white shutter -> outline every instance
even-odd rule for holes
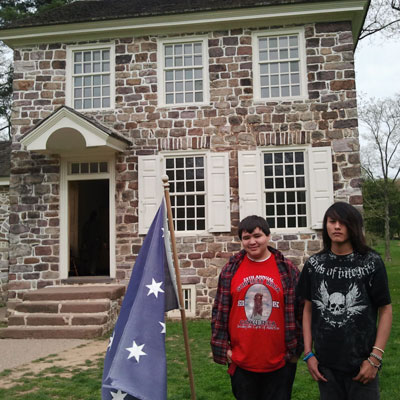
[[[139,234],[146,234],[149,228],[160,205],[162,197],[163,186],[161,178],[161,157],[156,155],[149,156],[138,156],[138,186],[139,208]]]
[[[229,167],[229,162],[228,153],[207,153],[207,199],[208,231],[213,232],[231,232],[230,207]]]
[[[239,202],[240,220],[250,215],[254,215],[263,216],[264,214],[262,208],[263,201],[262,196],[262,189],[260,152],[256,150],[254,151],[239,151],[238,156],[239,191]]]
[[[311,224],[311,228],[316,229],[322,229],[323,218],[326,210],[333,202],[333,185],[332,164],[331,147],[315,147],[310,149],[309,154],[309,168],[310,190],[310,204]]]

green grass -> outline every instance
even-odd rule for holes
[[[30,374],[15,382],[15,386],[9,389],[0,389],[0,399],[48,400],[52,399],[73,400],[101,400],[100,392],[103,358],[84,361],[82,366],[63,368],[54,366],[47,369],[38,374]],[[197,400],[232,400],[229,376],[226,371],[226,367],[213,363],[209,346],[210,332],[210,321],[201,320],[188,322],[193,369],[194,371]],[[392,331],[384,357],[384,365],[380,375],[381,400],[389,400],[400,399],[400,387],[398,383],[398,373],[400,367],[400,247],[397,242],[393,242],[392,251],[393,262],[387,264],[394,314]],[[168,366],[168,400],[190,400],[190,390],[186,364],[184,346],[180,322],[167,322],[167,337],[166,341]],[[316,382],[312,381],[307,370],[305,363],[299,362],[293,391],[292,400],[318,400],[319,396]],[[11,370],[6,370],[0,373],[0,378],[11,374]],[[377,250],[382,252],[383,247],[378,245]]]

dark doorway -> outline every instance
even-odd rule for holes
[[[69,276],[109,276],[109,180],[85,180],[83,181],[69,181],[68,185],[69,195],[69,232],[70,254],[70,265]]]

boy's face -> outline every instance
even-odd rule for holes
[[[332,245],[342,245],[350,242],[350,239],[348,231],[347,226],[341,222],[333,218],[328,217],[327,219],[326,226],[328,235],[332,241]]]
[[[265,259],[269,255],[269,251],[267,247],[269,243],[271,235],[267,235],[258,227],[250,233],[244,230],[242,233],[242,237],[241,241],[244,249],[247,253],[250,258],[254,260],[261,260]]]

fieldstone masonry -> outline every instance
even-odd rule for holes
[[[116,130],[133,142],[132,148],[116,156],[116,190],[117,200],[116,231],[117,282],[127,282],[143,238],[138,235],[138,156],[163,150],[209,149],[216,152],[229,152],[232,233],[187,237],[178,237],[178,249],[183,283],[195,284],[197,289],[197,316],[209,316],[220,269],[232,254],[241,248],[236,234],[239,219],[237,151],[251,149],[261,146],[310,143],[314,146],[331,146],[333,151],[334,197],[361,206],[359,147],[352,32],[348,22],[310,24],[305,27],[307,66],[308,99],[303,101],[257,102],[253,101],[252,42],[251,29],[194,33],[208,36],[210,105],[160,108],[157,104],[157,36],[128,37],[115,40],[116,62],[116,109],[87,113],[99,122]],[[15,51],[13,138],[10,202],[10,245],[9,302],[19,301],[24,291],[59,284],[59,160],[57,156],[46,156],[25,152],[20,145],[21,136],[65,102],[66,54],[67,44],[51,44],[22,48]],[[272,240],[274,245],[298,265],[302,265],[307,257],[321,248],[320,232],[304,234],[274,234]]]
[[[9,222],[8,218],[9,210],[9,189],[8,185],[3,185],[5,186],[0,186],[0,305],[5,305],[7,298],[8,268],[9,268],[8,262],[9,240]]]

